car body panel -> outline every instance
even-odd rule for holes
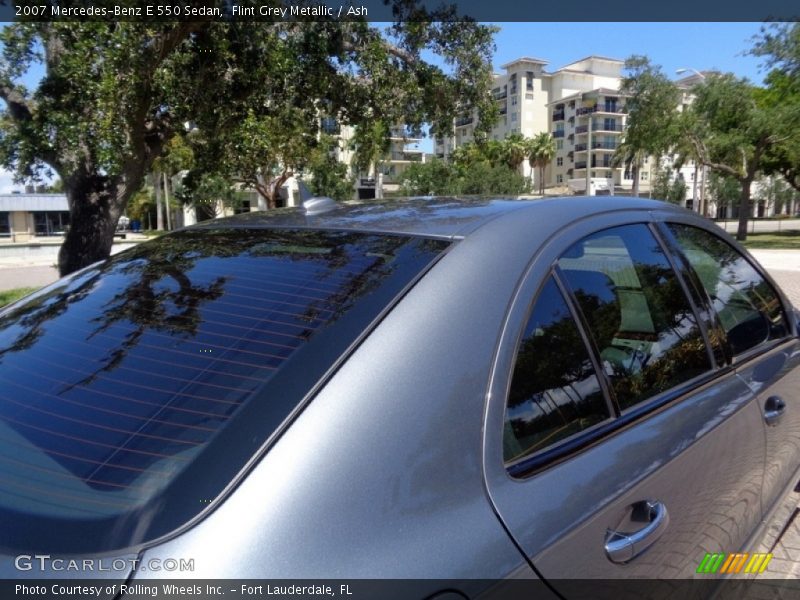
[[[135,578],[373,578],[472,579],[594,577],[684,577],[699,564],[703,552],[738,550],[762,519],[763,468],[771,451],[775,461],[791,460],[795,450],[775,432],[765,431],[759,396],[797,381],[796,345],[784,344],[787,360],[765,382],[774,387],[759,389],[748,383],[748,365],[720,368],[689,383],[653,411],[595,444],[525,479],[512,479],[503,464],[502,439],[505,402],[518,340],[533,298],[559,255],[582,236],[615,225],[652,222],[654,216],[701,225],[702,220],[663,203],[637,198],[572,198],[536,201],[433,199],[342,205],[312,216],[297,208],[235,217],[192,228],[327,229],[404,234],[453,240],[453,244],[395,304],[300,403],[225,490],[215,497],[191,499],[205,506],[197,517],[158,539],[120,552],[151,559],[193,559],[193,572],[135,573]],[[624,566],[610,563],[603,548],[608,528],[623,527],[631,504],[646,499],[664,502],[673,519],[660,541],[645,554]],[[432,581],[424,593],[443,591]]]

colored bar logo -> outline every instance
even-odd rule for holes
[[[767,566],[773,557],[773,553],[706,553],[696,572],[706,574],[715,574],[762,573],[766,570]]]

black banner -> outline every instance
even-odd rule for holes
[[[99,20],[108,21],[195,21],[199,20],[230,21],[307,21],[324,20],[345,21],[365,19],[374,22],[394,21],[397,15],[387,0],[203,0],[188,2],[166,0],[138,1],[5,0],[0,2],[0,20],[71,21]],[[641,0],[615,0],[606,2],[595,0],[571,0],[562,2],[545,0],[521,3],[516,0],[442,0],[419,0],[419,4],[440,17],[458,20],[470,19],[489,22],[681,22],[733,22],[791,20],[800,20],[800,4],[795,0],[700,0],[673,0],[669,2],[645,2]],[[403,19],[425,18],[418,13],[403,15]],[[446,6],[452,7],[452,11],[442,10]]]

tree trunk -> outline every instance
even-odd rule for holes
[[[154,186],[154,191],[156,202],[157,221],[156,226],[157,231],[164,231],[163,205],[162,202],[161,179],[160,173],[156,170],[153,174]]]
[[[740,180],[742,187],[739,202],[739,219],[736,239],[739,241],[745,241],[747,238],[747,228],[749,216],[751,188],[752,178],[748,178]]]
[[[639,165],[634,162],[631,166],[631,172],[633,179],[632,190],[632,194],[634,197],[638,197],[640,192],[640,178]]]
[[[98,175],[90,175],[78,181],[64,181],[65,189],[70,209],[70,226],[59,252],[58,263],[60,275],[64,276],[108,257],[112,247],[117,223],[130,194],[127,186],[112,184],[106,177]]]
[[[163,173],[164,189],[164,197],[166,214],[167,226],[168,231],[172,231],[172,225],[171,212],[169,192],[169,180],[166,173]]]

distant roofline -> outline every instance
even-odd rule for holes
[[[549,64],[549,61],[533,57],[523,56],[506,63],[500,66],[500,68],[505,69],[512,65],[525,62],[538,64],[543,65]]]

